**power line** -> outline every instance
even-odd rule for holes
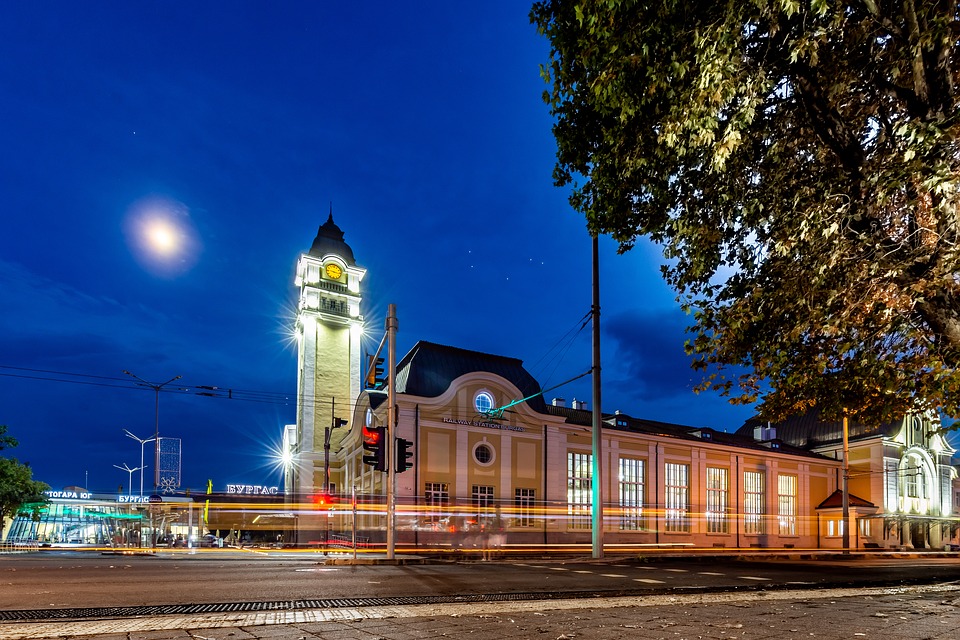
[[[300,397],[295,393],[290,393],[232,388],[220,385],[186,385],[161,389],[159,393],[199,396],[281,406],[296,406],[299,398],[301,406],[308,407],[317,405],[325,406],[329,399],[324,397],[318,398]],[[0,370],[16,371],[22,373],[11,373],[0,371],[0,377],[4,377],[119,389],[144,391],[151,389],[126,378],[122,378],[53,370],[28,368],[9,365],[0,365]],[[352,402],[338,402],[339,406],[347,405],[352,409],[357,405]]]

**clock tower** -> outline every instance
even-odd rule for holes
[[[293,483],[287,489],[291,502],[307,502],[314,494],[326,491],[328,482],[334,485],[334,491],[340,491],[339,473],[331,470],[330,451],[338,448],[340,439],[349,429],[354,403],[360,392],[362,323],[360,283],[367,271],[357,265],[352,250],[344,240],[344,232],[333,222],[332,211],[326,222],[320,227],[309,252],[301,255],[297,264],[295,283],[299,290],[295,331],[298,345],[298,390],[296,434],[290,474]]]

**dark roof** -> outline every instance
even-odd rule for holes
[[[816,507],[817,509],[828,508],[837,508],[842,507],[842,491],[838,489],[835,491]],[[849,506],[858,507],[877,508],[877,506],[870,502],[853,494],[848,494],[848,502]]]
[[[356,262],[351,248],[345,243],[343,231],[334,223],[331,210],[327,221],[319,227],[317,235],[308,254],[319,258],[332,253],[342,258],[347,265],[354,266]]]
[[[824,459],[832,459],[796,446],[778,439],[767,442],[759,442],[752,437],[752,430],[748,437],[739,433],[729,433],[706,427],[695,427],[631,417],[622,413],[617,414],[608,414],[604,416],[605,428],[646,434],[664,437],[704,442],[713,442],[719,445],[762,451],[776,451],[787,454]]]
[[[446,392],[454,380],[465,374],[480,371],[490,372],[509,381],[519,390],[523,397],[534,396],[525,402],[530,408],[540,413],[548,413],[542,396],[539,384],[524,368],[521,360],[427,342],[421,340],[397,363],[397,392],[426,397],[437,397]]]
[[[843,433],[842,421],[820,421],[819,409],[814,409],[804,414],[791,417],[781,422],[769,424],[775,429],[775,437],[796,447],[810,448],[842,441]],[[902,421],[880,424],[864,424],[848,420],[848,438],[852,440],[881,436],[892,437],[901,429]],[[764,426],[766,422],[755,417],[748,420],[735,432],[740,435],[753,437],[755,427]]]

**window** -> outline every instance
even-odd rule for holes
[[[858,523],[860,535],[864,537],[870,537],[872,534],[871,521],[867,519],[858,519]]]
[[[479,391],[475,397],[474,402],[477,412],[481,414],[487,414],[494,408],[495,404],[494,399],[491,393],[487,391]]]
[[[472,496],[472,505],[478,509],[484,509],[493,506],[494,486],[473,485],[471,494]]]
[[[843,535],[844,526],[843,519],[841,518],[838,520],[831,520],[833,519],[827,521],[827,537],[837,537]]]
[[[534,526],[533,511],[535,503],[535,489],[529,488],[516,488],[514,502],[516,511],[515,526],[522,527],[530,527]]]
[[[579,529],[591,529],[592,483],[592,455],[587,453],[568,452],[568,514],[570,518],[570,528]]]
[[[619,458],[620,530],[637,530],[641,528],[642,509],[644,497],[644,461],[639,459]]]
[[[665,463],[665,513],[664,530],[670,532],[689,532],[689,523],[687,517],[689,502],[689,465],[681,464]]]
[[[923,468],[918,462],[915,466],[908,466],[904,471],[904,478],[907,497],[914,498],[926,498],[926,485]]]
[[[484,441],[479,443],[474,446],[473,453],[474,458],[478,464],[486,466],[492,464],[495,458],[495,453],[490,444]]]
[[[448,483],[437,483],[427,482],[425,485],[425,505],[429,511],[428,521],[433,522],[438,522],[444,515],[443,513],[449,505],[449,492]]]
[[[728,470],[724,468],[707,467],[706,508],[707,533],[728,533],[728,514],[729,495]]]
[[[797,535],[797,476],[781,474],[778,477],[779,535]]]
[[[749,534],[762,534],[764,530],[763,516],[764,512],[764,494],[763,471],[744,471],[744,533]]]

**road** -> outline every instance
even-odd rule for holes
[[[604,559],[504,559],[493,562],[474,561],[400,565],[329,566],[322,556],[296,554],[208,553],[147,556],[122,556],[77,552],[50,552],[18,556],[0,556],[0,610],[38,610],[91,607],[214,603],[285,602],[301,600],[540,593],[556,597],[565,593],[607,595],[657,593],[668,591],[741,591],[755,589],[838,587],[854,585],[896,585],[960,581],[960,558],[887,558],[880,555],[866,559],[740,561],[729,558]]]

